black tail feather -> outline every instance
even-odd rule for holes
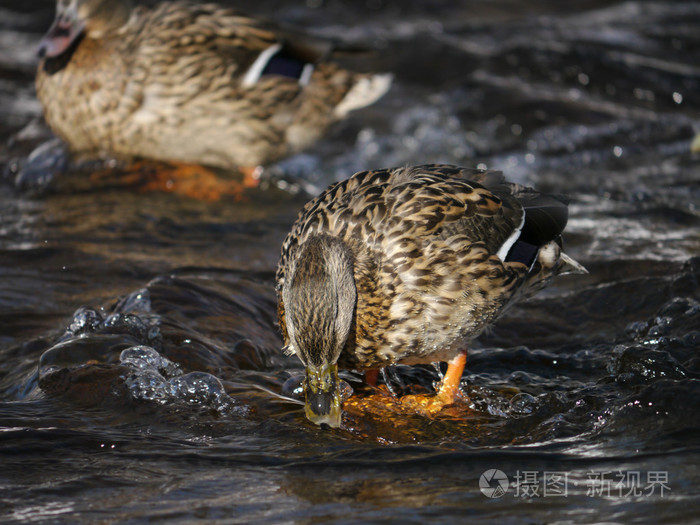
[[[523,241],[541,246],[559,237],[563,231],[568,221],[568,202],[562,196],[548,195],[529,191],[526,198],[521,198],[521,194],[516,196],[525,210],[525,221],[519,238]]]
[[[566,196],[557,194],[543,194],[531,188],[509,183],[503,183],[494,185],[487,185],[488,189],[497,195],[506,198],[514,198],[523,206],[525,213],[525,220],[519,239],[530,244],[541,246],[559,237],[563,231],[568,221],[568,204],[569,200]]]

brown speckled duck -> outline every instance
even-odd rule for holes
[[[369,370],[399,363],[412,364],[448,361],[448,369],[435,399],[439,407],[453,403],[466,360],[466,346],[518,299],[529,296],[549,283],[557,274],[586,271],[581,265],[562,252],[560,236],[568,220],[567,200],[504,181],[501,172],[471,170],[447,165],[430,165],[361,172],[333,185],[304,207],[284,242],[276,277],[280,325],[287,351],[296,353],[306,367],[306,415],[313,421],[339,427],[341,415],[337,368]]]
[[[326,60],[331,54],[331,46],[280,32],[273,26],[230,9],[210,4],[175,2],[162,3],[151,9],[132,6],[130,0],[57,0],[56,19],[41,43],[36,86],[48,125],[76,153],[114,157],[138,157],[219,167],[226,169],[261,166],[306,148],[320,138],[334,121],[344,118],[350,111],[373,103],[387,91],[391,82],[390,75],[360,74],[346,70]]]

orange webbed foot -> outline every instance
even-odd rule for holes
[[[182,163],[159,163],[145,161],[134,163],[116,175],[113,169],[91,174],[91,181],[97,182],[107,178],[117,178],[120,184],[136,185],[141,192],[160,191],[174,193],[205,201],[217,201],[225,197],[232,197],[237,201],[243,200],[245,191],[258,185],[262,168],[241,168],[242,180],[229,179],[220,176],[213,170],[199,165]]]
[[[355,415],[360,415],[363,411],[375,414],[383,413],[406,416],[416,414],[432,417],[444,411],[445,415],[463,414],[466,405],[453,411],[448,408],[457,403],[462,395],[460,388],[460,380],[465,367],[467,352],[463,351],[448,363],[448,368],[436,394],[410,394],[398,398],[386,391],[384,387],[376,387],[378,371],[374,370],[365,371],[365,377],[369,385],[376,389],[380,393],[361,397],[354,396],[344,404],[344,409]]]

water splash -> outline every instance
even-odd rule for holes
[[[186,405],[190,407],[209,409],[223,415],[245,412],[226,392],[220,380],[211,374],[204,372],[183,373],[181,367],[161,355],[153,348],[141,345],[128,348],[120,353],[120,364],[130,369],[124,381],[133,400],[151,402],[161,405]]]

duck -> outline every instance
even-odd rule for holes
[[[359,73],[340,67],[334,60],[336,52],[334,44],[293,32],[286,32],[271,23],[222,6],[189,2],[166,2],[150,7],[133,5],[130,0],[57,0],[55,20],[39,44],[39,61],[35,82],[46,123],[78,158],[142,159],[209,166],[226,170],[255,169],[301,151],[322,138],[332,124],[347,117],[350,112],[374,103],[388,91],[393,77],[387,73]]]
[[[587,273],[585,267],[563,252],[561,235],[568,221],[568,199],[506,181],[502,172],[433,164],[362,171],[327,188],[303,207],[283,243],[276,278],[279,323],[286,353],[297,356],[305,367],[305,415],[314,423],[338,428],[342,420],[342,390],[337,369],[373,372],[391,365],[448,362],[448,367],[430,406],[433,414],[456,401],[470,343],[517,301],[529,297],[549,284],[558,274]]]

